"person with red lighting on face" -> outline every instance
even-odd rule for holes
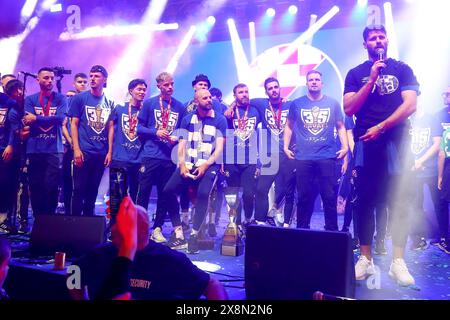
[[[71,215],[77,215],[94,216],[95,202],[104,169],[110,165],[112,159],[113,129],[109,121],[110,115],[115,106],[114,102],[106,97],[103,90],[106,86],[108,74],[105,68],[100,65],[94,65],[89,72],[91,90],[80,93],[71,98],[68,115],[71,119],[71,135],[73,143],[74,158],[73,163],[73,188],[71,210]]]
[[[29,162],[28,171],[30,195],[31,204],[34,215],[50,214],[54,214],[56,210],[58,198],[58,186],[61,173],[63,150],[62,122],[63,122],[67,108],[67,101],[64,95],[52,91],[53,87],[53,82],[55,77],[53,69],[45,67],[39,70],[37,78],[40,88],[40,92],[30,96],[25,99],[23,123],[31,128],[27,144],[26,151]]]
[[[344,111],[349,116],[357,116],[354,130],[355,148],[355,163],[356,175],[355,188],[357,199],[354,212],[357,217],[361,254],[355,268],[356,280],[362,280],[375,272],[371,249],[374,231],[374,208],[381,203],[388,203],[392,217],[393,260],[390,266],[389,275],[399,284],[405,286],[416,284],[408,269],[403,256],[409,231],[408,222],[409,209],[414,202],[414,177],[410,169],[414,164],[414,159],[410,150],[410,123],[408,119],[416,110],[417,98],[419,91],[419,85],[411,68],[403,62],[388,58],[387,51],[389,42],[383,25],[369,25],[363,31],[363,44],[368,54],[368,60],[349,71],[346,77],[344,93]]]

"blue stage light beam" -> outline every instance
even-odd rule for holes
[[[179,45],[176,52],[169,63],[165,70],[173,75],[178,65],[180,59],[184,53],[187,49],[193,38],[196,31],[196,26],[191,26],[190,28]]]
[[[233,19],[228,19],[227,22],[228,27],[232,44],[233,51],[236,68],[237,73],[239,82],[245,82],[250,75],[248,71],[249,69],[249,63],[246,56],[240,37],[237,30],[236,25]]]

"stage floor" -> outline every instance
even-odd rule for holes
[[[388,273],[391,257],[391,240],[386,240],[388,255],[374,255],[374,261],[380,270],[380,277],[378,282],[356,281],[356,299],[369,300],[412,300],[416,299],[435,300],[450,300],[450,255],[443,252],[436,247],[431,245],[423,251],[413,251],[409,249],[409,242],[406,257],[406,261],[411,273],[415,277],[416,285],[409,287],[401,287],[388,277]],[[220,255],[220,242],[227,223],[227,217],[223,213],[217,231],[218,235],[215,239],[215,245],[214,250],[203,250],[198,254],[193,255],[187,254],[190,259],[202,269],[208,272],[223,283],[231,300],[245,300],[244,275],[245,255],[234,257]],[[13,257],[27,247],[28,236],[20,235],[8,235],[13,245]],[[314,212],[311,225],[313,229],[321,229],[323,225],[323,212]],[[172,229],[170,223],[165,222],[163,234],[169,238]],[[282,267],[274,271],[274,277],[283,272]],[[98,206],[97,214],[103,214],[104,206]],[[343,216],[339,216],[339,225],[342,225]],[[355,252],[354,257],[356,262],[359,252]],[[27,299],[34,299],[28,295]],[[11,284],[13,279],[8,279]],[[43,268],[49,268],[44,264]],[[149,212],[153,212],[151,207]]]

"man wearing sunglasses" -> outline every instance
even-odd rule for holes
[[[409,135],[410,125],[408,117],[415,112],[419,90],[419,85],[412,70],[407,64],[387,57],[388,39],[384,26],[371,26],[365,28],[363,34],[363,45],[368,54],[368,60],[349,71],[346,77],[344,93],[344,111],[349,116],[357,115],[354,131],[355,145],[355,167],[357,174],[356,186],[357,201],[354,212],[358,217],[358,233],[360,240],[361,255],[355,267],[356,280],[362,280],[375,272],[371,249],[374,232],[374,208],[378,204],[388,200],[392,221],[393,259],[388,274],[399,284],[405,286],[414,285],[415,281],[409,272],[404,259],[404,251],[409,231],[408,222],[408,212],[414,198],[413,175],[405,171],[414,164],[410,148]]]

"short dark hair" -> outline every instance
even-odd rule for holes
[[[268,83],[273,82],[277,82],[279,86],[279,82],[278,79],[277,79],[273,77],[271,77],[267,78],[264,82],[264,87],[265,91],[267,89],[266,87]]]
[[[198,74],[192,82],[192,86],[194,86],[199,82],[203,81],[207,83],[208,85],[208,90],[211,86],[211,85],[210,81],[206,75],[202,74]]]
[[[90,72],[98,72],[102,73],[105,78],[108,78],[108,73],[104,67],[100,65],[94,65],[90,70]]]
[[[85,73],[79,72],[81,73],[76,73],[74,77],[74,81],[75,80],[78,78],[83,78],[87,79],[88,77]]]
[[[23,88],[24,86],[23,82],[17,79],[12,79],[6,84],[5,89],[5,93],[9,96],[11,96],[14,91],[20,88]]]
[[[40,73],[45,71],[54,73],[54,69],[49,67],[43,67],[39,69],[38,74],[40,74]]]
[[[135,79],[131,80],[128,86],[128,90],[132,90],[133,89],[137,86],[143,84],[147,89],[147,84],[145,80],[141,79]]]
[[[233,89],[233,93],[236,94],[236,90],[239,88],[245,87],[249,87],[247,85],[243,83],[240,83],[236,85],[235,86]]]
[[[8,241],[5,237],[1,236],[0,237],[0,264],[2,264],[11,254],[11,249],[10,245]]]
[[[2,80],[8,77],[16,78],[16,76],[12,74],[4,74],[6,75],[2,75],[1,80]]]
[[[322,73],[319,71],[314,69],[309,71],[308,71],[306,75],[306,80],[310,74],[319,74],[322,79]]]
[[[220,100],[222,97],[222,93],[220,89],[216,88],[211,88],[210,90],[209,88],[209,93],[210,91],[211,95],[216,97]]]
[[[363,38],[365,42],[370,33],[371,32],[376,30],[381,31],[386,35],[387,33],[385,27],[382,25],[376,24],[372,24],[366,26],[363,32]]]

